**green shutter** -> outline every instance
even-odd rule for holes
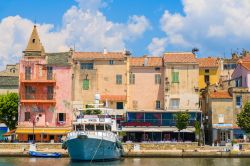
[[[175,83],[179,83],[179,72],[172,72],[172,82]]]
[[[88,79],[84,79],[83,82],[83,88],[84,90],[88,90],[89,88],[89,80]]]

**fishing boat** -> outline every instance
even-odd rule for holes
[[[36,157],[47,158],[60,158],[61,156],[61,154],[59,153],[48,153],[33,151],[29,151],[29,155],[32,157]]]
[[[110,117],[99,115],[84,115],[84,117],[77,119],[77,121],[73,123],[74,131],[68,133],[66,141],[66,145],[69,154],[72,160],[83,160],[87,161],[100,160],[111,160],[118,159],[122,156],[123,152],[122,146],[119,140],[117,135],[113,132],[111,130],[112,121]]]
[[[70,158],[73,160],[94,161],[99,160],[113,160],[120,159],[123,154],[123,149],[120,141],[119,140],[118,136],[115,132],[111,131],[112,127],[112,118],[106,113],[107,109],[99,108],[95,106],[94,110],[99,109],[105,114],[100,115],[85,115],[79,116],[73,123],[73,128],[74,128],[72,132],[68,133],[65,144],[62,146],[67,147]]]
[[[36,144],[32,144],[34,143],[30,144],[30,146],[29,153],[30,157],[34,157],[47,158],[60,158],[61,156],[61,154],[59,153],[54,152],[50,153],[42,152],[38,152],[36,149]]]

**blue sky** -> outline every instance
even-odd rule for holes
[[[250,26],[250,4],[249,0],[222,0],[220,1],[214,0],[110,0],[5,0],[0,0],[0,32],[2,39],[0,37],[0,50],[1,66],[11,63],[17,62],[26,46],[33,25],[36,19],[41,40],[47,52],[64,51],[75,45],[76,51],[101,51],[105,48],[111,51],[118,51],[125,48],[131,51],[134,56],[148,55],[159,56],[164,52],[169,51],[191,51],[192,48],[196,47],[200,48],[199,57],[212,56],[230,56],[230,52],[240,50],[243,48],[250,49],[250,34],[248,33]]]

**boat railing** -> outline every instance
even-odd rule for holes
[[[68,137],[74,137],[78,135],[84,134],[89,135],[98,136],[102,137],[115,138],[115,134],[113,132],[109,131],[73,131],[75,132],[68,133]]]

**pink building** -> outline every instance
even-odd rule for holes
[[[50,141],[52,140],[57,141],[70,130],[72,113],[71,104],[72,72],[70,62],[71,52],[57,53],[45,53],[44,49],[40,41],[36,27],[35,25],[34,28],[23,56],[20,61],[19,80],[19,89],[20,101],[17,131],[19,141],[29,141],[34,139],[37,141]]]
[[[163,62],[161,57],[149,57],[146,56],[142,57],[131,57],[130,59],[129,84],[129,98],[130,102],[129,110],[144,110],[151,111],[160,110],[164,110],[164,83],[163,79],[164,77],[164,73]]]
[[[249,93],[250,91],[250,55],[247,56],[243,58],[244,59],[238,61],[238,64],[232,75],[232,79],[235,80],[235,86],[238,87],[244,87],[249,89]]]

